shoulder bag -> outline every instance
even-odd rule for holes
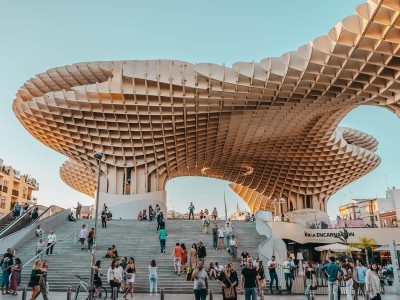
[[[235,298],[235,290],[230,280],[226,274],[224,274],[226,279],[230,282],[231,286],[229,287],[224,287],[224,294],[226,299],[230,299]]]

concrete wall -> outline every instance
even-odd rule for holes
[[[305,229],[301,224],[282,222],[268,222],[268,225],[271,227],[273,235],[285,239],[289,239],[302,244],[307,243],[322,243],[327,244],[341,242],[336,236],[341,230],[339,229]],[[389,240],[394,240],[398,243],[400,243],[400,228],[347,228],[348,232],[352,235],[348,241],[351,243],[358,242],[359,237],[367,237],[375,239],[376,243],[379,245],[383,245],[387,244]]]
[[[157,203],[161,208],[161,210],[166,217],[167,208],[166,203],[166,191],[159,191],[157,192],[153,192],[140,194],[130,195],[124,195],[112,194],[100,192],[99,199],[99,212],[100,214],[102,209],[105,202],[109,209],[112,213],[114,219],[137,219],[138,214],[140,210],[146,209],[148,214],[148,207],[151,203],[154,209]]]

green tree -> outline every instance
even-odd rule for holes
[[[369,259],[368,252],[372,247],[376,245],[376,241],[372,238],[364,237],[360,237],[358,240],[358,242],[350,244],[350,246],[359,248],[364,249],[366,257],[366,261],[368,267],[369,265]]]
[[[343,228],[342,231],[340,231],[339,239],[343,244],[348,245],[348,242],[349,234],[346,228]]]

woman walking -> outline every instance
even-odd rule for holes
[[[261,293],[262,289],[266,287],[266,283],[265,272],[264,268],[263,263],[262,261],[259,261],[258,266],[256,269],[258,274],[257,281],[258,279],[259,294],[261,297]]]
[[[98,287],[102,287],[102,281],[100,276],[101,268],[101,261],[99,260],[97,260],[95,264],[94,271],[94,284],[96,291],[97,292],[99,297],[101,297],[101,293],[99,293]]]
[[[47,287],[47,274],[48,262],[49,261],[45,260],[42,262],[41,271],[42,273],[40,274],[39,279],[40,293],[41,291],[44,300],[48,300],[49,299],[47,295],[48,294]]]
[[[306,282],[306,286],[305,295],[307,299],[307,300],[311,300],[312,298],[311,291],[313,286],[316,286],[316,274],[314,269],[310,261],[306,261],[305,264],[305,268]]]
[[[149,266],[148,265],[149,275],[150,291],[150,295],[154,294],[157,295],[157,283],[158,281],[157,268],[155,260],[152,260]]]
[[[133,298],[134,287],[135,277],[139,278],[138,277],[138,274],[136,269],[135,262],[133,257],[130,257],[127,265],[125,269],[126,279],[127,277],[127,282],[129,285],[129,286],[124,296],[125,299],[128,293],[132,294],[131,295],[132,300]]]
[[[16,257],[15,262],[15,263],[12,268],[11,283],[10,287],[13,292],[12,295],[17,295],[18,288],[20,284],[21,280],[21,276],[22,264],[20,259]]]
[[[237,293],[236,288],[238,284],[238,277],[232,266],[232,264],[228,264],[224,270],[224,271],[220,273],[220,277],[218,279],[218,283],[219,281],[222,285],[222,290],[223,300],[237,300]]]
[[[342,269],[344,272],[344,277],[343,279],[345,283],[345,285],[347,300],[352,300],[353,281],[353,269],[350,264],[350,263],[347,262],[342,265]]]
[[[122,279],[122,275],[119,270],[119,260],[115,259],[116,260],[113,260],[109,269],[108,268],[107,276],[107,280],[109,283],[111,287],[111,297],[112,299],[114,295],[114,291],[116,293],[115,298],[118,298],[118,293]]]
[[[190,250],[190,266],[193,271],[197,266],[197,259],[198,261],[197,254],[197,244],[193,242],[192,247]]]
[[[184,243],[181,243],[182,252],[181,263],[181,271],[184,272],[186,268],[186,267],[188,252]]]
[[[231,260],[234,261],[237,259],[237,249],[239,246],[238,241],[235,235],[232,235],[232,237],[229,243],[230,249]]]
[[[381,292],[381,285],[380,278],[378,272],[378,267],[377,263],[373,262],[368,270],[366,274],[366,289],[370,296],[370,300],[380,300],[381,298],[380,294]]]
[[[36,260],[31,272],[29,284],[28,283],[29,287],[32,287],[32,293],[31,300],[35,300],[39,294],[40,292],[40,284],[39,286],[40,275],[42,274],[41,267],[41,260],[37,259],[39,260]]]

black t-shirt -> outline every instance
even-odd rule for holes
[[[253,269],[245,268],[242,270],[242,274],[244,277],[244,288],[253,288],[257,287],[257,282],[256,284],[257,277],[257,273],[256,269],[252,268]]]
[[[310,271],[306,270],[306,278],[308,279],[312,279],[312,274],[316,275],[315,274],[315,271],[314,270]]]
[[[217,228],[212,228],[212,233],[214,236],[218,235],[218,231]]]
[[[249,253],[247,252],[243,252],[241,255],[241,257],[246,258],[250,257],[249,256]]]

